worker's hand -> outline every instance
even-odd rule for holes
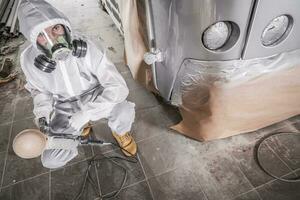
[[[50,114],[45,114],[44,116],[36,117],[34,120],[35,125],[39,128],[40,128],[42,127],[40,126],[45,124],[41,124],[42,119],[41,121],[42,118],[44,123],[45,122],[47,124],[49,124],[50,118]]]
[[[42,133],[47,133],[49,129],[49,127],[46,117],[42,117],[38,119],[38,124],[39,128]]]
[[[82,129],[86,123],[87,124],[89,121],[89,116],[88,114],[83,112],[84,111],[79,111],[81,112],[78,112],[72,115],[72,117],[70,119],[70,123],[71,127],[72,127],[76,130],[78,131]]]

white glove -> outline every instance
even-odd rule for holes
[[[70,123],[71,127],[72,127],[76,130],[78,131],[82,129],[84,125],[88,123],[90,119],[88,114],[83,112],[84,111],[80,111],[72,115],[72,117],[70,119]]]

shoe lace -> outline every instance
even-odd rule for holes
[[[127,133],[126,134],[120,137],[120,142],[122,145],[128,141],[129,140],[131,140],[131,136]]]

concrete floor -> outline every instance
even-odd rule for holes
[[[168,129],[168,126],[180,120],[178,112],[173,108],[162,103],[138,84],[132,80],[129,70],[123,63],[123,40],[110,18],[100,9],[96,0],[49,0],[66,14],[70,19],[75,30],[83,33],[94,39],[97,44],[109,49],[108,54],[126,80],[131,91],[128,99],[136,103],[136,119],[132,132],[138,144],[138,156],[139,162],[131,164],[124,163],[130,172],[125,187],[116,199],[133,200],[234,200],[300,200],[300,183],[284,183],[273,179],[260,171],[253,158],[253,151],[254,145],[262,136],[275,131],[300,131],[300,116],[254,132],[211,142],[198,142],[178,134]],[[33,107],[30,95],[23,87],[25,77],[21,74],[18,79],[0,88],[0,176],[2,173],[0,199],[7,200],[13,199],[22,200],[56,200],[73,199],[81,186],[87,164],[87,159],[98,153],[109,155],[119,154],[118,150],[109,146],[99,147],[92,146],[80,147],[80,154],[65,167],[51,171],[41,166],[40,158],[25,160],[19,158],[13,153],[11,145],[13,139],[17,133],[26,128],[34,128],[32,111]],[[281,177],[290,176],[300,173],[300,138],[288,136],[284,138],[276,138],[263,147],[261,157],[269,170]],[[92,174],[98,179],[98,187],[102,194],[107,194],[116,190],[121,183],[122,171],[106,162],[92,169]],[[96,123],[93,128],[94,134],[99,138],[109,141],[113,141],[110,131],[106,124],[105,119]],[[89,188],[82,199],[86,200],[97,199],[95,193]],[[24,49],[25,44],[20,49]]]

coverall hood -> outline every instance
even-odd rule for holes
[[[36,47],[36,40],[39,33],[46,28],[53,25],[57,24],[61,24],[68,28],[71,34],[71,28],[70,23],[66,16],[61,12],[56,9],[51,5],[43,0],[21,0],[18,12],[18,16],[20,28],[20,32]]]

